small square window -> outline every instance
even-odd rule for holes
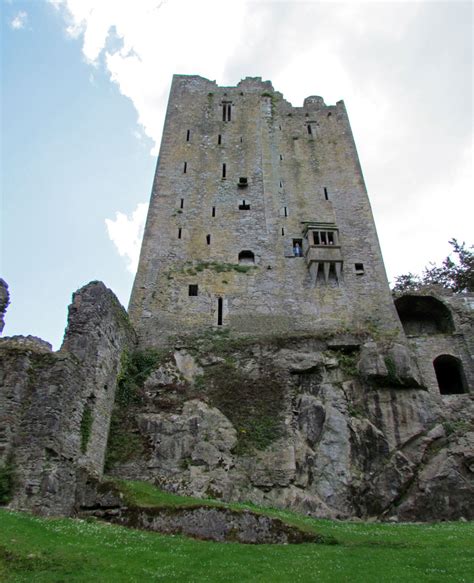
[[[189,284],[188,295],[191,296],[198,296],[198,285],[196,284],[191,284],[190,286]]]
[[[355,263],[355,269],[356,275],[363,275],[365,272],[363,263]]]

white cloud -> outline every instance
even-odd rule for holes
[[[471,161],[464,155],[472,141],[472,8],[470,2],[361,2],[234,1],[228,4],[217,0],[100,0],[48,0],[62,9],[69,34],[82,39],[84,58],[96,67],[104,67],[122,94],[133,102],[142,132],[154,142],[153,155],[157,154],[172,73],[197,74],[231,86],[247,75],[259,75],[269,80],[295,105],[300,105],[306,95],[321,94],[329,104],[344,98],[348,110],[377,221],[389,272],[394,275],[436,259],[451,237],[468,238],[472,185]]]
[[[127,268],[131,273],[135,273],[137,269],[141,245],[148,207],[148,203],[139,203],[136,208],[132,213],[130,217],[123,213],[117,211],[115,220],[109,219],[105,219],[106,226],[109,237],[116,247],[119,255],[125,258],[127,262]]]
[[[23,29],[26,25],[28,17],[28,15],[26,11],[19,11],[14,18],[10,21],[10,25],[13,30],[18,30]]]

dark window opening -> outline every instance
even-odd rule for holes
[[[178,230],[178,239],[181,239],[182,235],[182,230],[180,227]]]
[[[288,209],[285,205],[284,210],[284,216],[287,217],[288,217]]]
[[[365,272],[363,263],[355,263],[355,269],[356,275],[363,275]]]
[[[227,102],[224,102],[223,105],[223,121],[226,122],[231,121],[231,104]]]
[[[240,138],[240,142],[242,143],[243,142],[243,138],[241,136]]]
[[[239,179],[238,186],[241,187],[247,187],[248,185],[248,181],[247,177],[240,177]]]
[[[180,208],[183,209],[184,207],[184,200],[182,197],[180,200]]]
[[[327,115],[327,117],[330,117],[332,114],[330,111]]]
[[[188,290],[188,295],[191,296],[198,296],[198,285],[196,284],[190,284]]]
[[[307,131],[309,135],[312,135],[312,129],[310,124],[308,124],[307,127]]]
[[[302,244],[302,239],[293,239],[292,244],[293,242],[293,253],[295,257],[303,257]]]
[[[280,188],[284,185],[283,184],[281,180],[280,180],[279,184]]]
[[[320,243],[320,241],[319,232],[314,232],[313,235],[313,239],[314,245],[319,245]]]
[[[218,145],[221,145],[222,141],[222,137],[219,133],[218,138]]]
[[[186,136],[186,141],[189,142],[190,138],[190,131],[188,128]]]
[[[218,298],[218,314],[217,323],[220,327],[222,325],[223,321],[223,300],[222,298]]]
[[[215,217],[216,215],[216,207],[212,207],[212,217]]]
[[[222,179],[225,179],[226,177],[226,166],[225,162],[222,166]]]
[[[281,125],[279,125],[279,129],[281,132],[282,127],[281,129]]]
[[[461,361],[457,358],[450,355],[439,355],[433,362],[440,393],[444,395],[461,394],[467,392],[466,387],[466,381]]]
[[[207,245],[210,245],[211,241],[211,235],[209,234],[207,235],[206,236],[206,241]]]
[[[410,336],[414,336],[451,333],[455,331],[454,325],[450,310],[439,300],[431,296],[405,295],[395,300],[395,305],[406,335]]]
[[[239,253],[238,258],[239,264],[254,264],[255,262],[255,257],[253,252],[249,250],[244,250]]]
[[[240,209],[238,210],[250,210],[250,204],[248,203],[244,200],[242,200],[242,201],[238,208]]]
[[[329,200],[328,193],[328,191],[326,187],[324,187],[324,192],[325,200]]]
[[[280,160],[283,160],[283,157],[280,153]]]
[[[333,245],[334,243],[334,234],[333,232],[329,232],[327,233],[328,243],[329,245]]]
[[[284,228],[282,228],[281,231],[281,235],[284,236],[285,234]]]
[[[187,171],[187,162],[184,162],[183,171],[183,173],[186,173]]]
[[[320,235],[321,245],[327,245],[327,233],[325,232],[321,232]]]

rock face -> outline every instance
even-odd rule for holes
[[[170,491],[201,497],[210,497],[292,508],[315,516],[344,518],[352,516],[408,520],[474,518],[469,502],[473,496],[473,438],[474,406],[469,394],[445,397],[423,386],[417,367],[406,347],[400,343],[378,344],[373,342],[345,345],[335,339],[325,340],[289,338],[285,340],[224,343],[217,338],[215,346],[199,344],[187,347],[187,370],[204,371],[190,382],[180,372],[181,360],[171,351],[158,362],[145,383],[140,402],[129,412],[135,422],[133,427],[147,446],[137,457],[119,460],[110,470],[115,476],[148,480]]]
[[[4,327],[5,321],[4,323],[5,313],[7,308],[9,304],[9,295],[8,286],[6,282],[0,277],[0,335],[2,332]]]
[[[74,506],[78,472],[86,471],[101,477],[121,352],[134,345],[135,335],[128,322],[127,315],[112,292],[99,282],[92,282],[75,293],[69,311],[68,325],[62,349],[55,354],[48,343],[32,337],[13,337],[0,340],[0,466],[12,468],[14,489],[11,506],[20,509],[27,509],[44,514],[70,514]]]

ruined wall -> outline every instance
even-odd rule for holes
[[[369,322],[382,329],[401,330],[390,295],[370,207],[344,103],[326,106],[320,97],[307,97],[303,107],[292,107],[269,83],[257,78],[247,78],[234,87],[221,87],[201,77],[176,75],[173,80],[139,266],[130,302],[130,316],[143,344],[161,344],[168,335],[181,334],[219,325],[219,301],[222,307],[222,325],[242,333],[264,334],[365,328]],[[331,245],[315,245],[315,226],[325,224],[332,234]],[[241,251],[253,252],[255,262],[238,265]],[[294,257],[293,238],[303,241],[303,257]],[[223,121],[223,107],[231,106],[231,121]],[[199,286],[197,295],[189,296],[189,285]],[[238,186],[241,178],[247,179],[247,186]]]
[[[70,514],[74,505],[78,473],[82,471],[101,477],[121,353],[125,349],[133,346],[135,337],[125,312],[112,292],[99,282],[92,282],[75,293],[69,311],[68,325],[61,351],[52,352],[51,346],[39,339],[18,337],[0,339],[0,466],[8,464],[13,470],[13,494],[12,507],[31,510],[44,514]]]

